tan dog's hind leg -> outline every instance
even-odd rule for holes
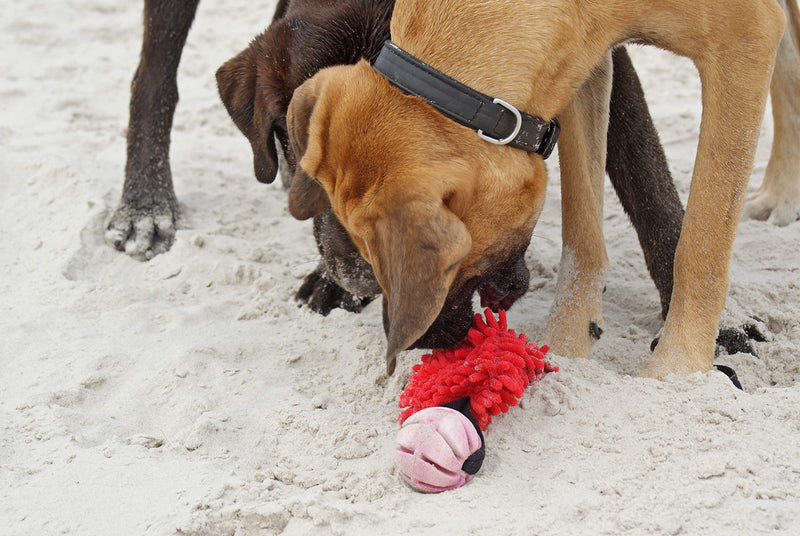
[[[786,225],[800,218],[800,23],[796,0],[778,0],[786,11],[788,23],[778,50],[771,86],[772,112],[774,124],[774,133],[771,153],[763,181],[759,187],[746,202],[743,216],[750,219],[767,220],[780,226]]]
[[[690,27],[681,39],[662,33],[658,36],[674,51],[681,51],[695,61],[702,83],[703,110],[697,156],[682,230],[675,257],[673,294],[662,336],[642,375],[660,378],[672,373],[705,372],[712,367],[719,314],[723,307],[728,285],[728,268],[735,233],[752,164],[777,48],[784,22],[780,9],[774,1],[728,2],[718,9],[731,10],[719,25]],[[747,14],[746,20],[737,18],[736,13]]]
[[[563,250],[558,275],[556,298],[550,313],[544,339],[552,348],[554,353],[571,357],[588,357],[592,343],[602,332],[602,312],[601,301],[608,263],[602,229],[603,186],[605,174],[606,143],[611,82],[611,56],[609,52],[558,117],[563,127],[559,142],[562,200],[562,228]]]

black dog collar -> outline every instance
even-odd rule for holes
[[[387,40],[372,67],[405,93],[420,97],[450,119],[475,130],[481,138],[492,143],[509,146],[540,154],[545,159],[550,155],[556,144],[560,130],[560,124],[555,118],[549,121],[521,112],[512,105],[500,99],[487,96],[449,77],[409,54]]]

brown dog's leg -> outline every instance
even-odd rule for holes
[[[144,12],[144,33],[140,62],[134,75],[131,89],[130,114],[127,141],[127,159],[122,197],[120,204],[107,225],[106,240],[116,248],[140,259],[149,259],[154,255],[168,250],[174,238],[178,206],[172,182],[169,160],[170,135],[175,108],[178,98],[176,75],[183,47],[199,0],[146,0]]]
[[[381,292],[372,268],[361,256],[352,240],[331,209],[328,208],[314,217],[313,229],[319,252],[322,258],[316,270],[307,276],[295,296],[297,300],[308,304],[312,310],[325,316],[336,307],[352,312],[359,312]]]
[[[778,44],[783,28],[783,18],[778,6],[771,2],[736,2],[726,5],[726,9],[748,14],[746,23],[731,14],[722,24],[685,26],[678,34],[657,26],[665,19],[657,11],[649,15],[660,40],[667,48],[692,58],[697,66],[702,85],[703,109],[697,155],[686,212],[675,258],[674,289],[662,336],[642,375],[658,378],[674,373],[706,372],[712,367],[718,319],[724,305],[728,284],[728,268],[736,229],[751,168]],[[665,15],[679,17],[676,11]]]
[[[602,208],[606,142],[611,84],[611,57],[608,53],[558,117],[563,127],[559,140],[562,198],[562,256],[558,274],[556,297],[547,323],[545,339],[555,353],[572,357],[588,357],[592,342],[602,334],[602,315],[601,298],[606,278],[607,258],[602,229]]]
[[[613,186],[637,233],[647,267],[660,296],[663,319],[667,316],[673,285],[673,263],[684,212],[680,199],[673,183],[664,152],[651,118],[640,82],[626,49],[618,46],[613,53],[614,69],[611,97],[606,168]],[[764,337],[753,322],[742,326],[725,326],[720,328],[717,341],[729,354],[743,352],[756,355],[751,340],[763,341]]]
[[[623,207],[637,233],[643,252],[646,265],[660,295],[662,318],[666,318],[673,285],[673,263],[684,213],[682,204],[674,185],[662,146],[650,115],[642,88],[627,51],[624,47],[617,47],[613,53],[613,79],[611,95],[607,150],[606,170]]]
[[[796,0],[778,0],[786,11],[788,23],[777,53],[775,69],[771,85],[771,98],[774,132],[771,154],[762,183],[745,204],[744,217],[761,220],[768,220],[780,226],[788,225],[800,218],[800,19]]]

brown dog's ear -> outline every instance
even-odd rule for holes
[[[274,132],[274,125],[280,114],[280,95],[256,95],[258,74],[256,45],[263,37],[259,36],[249,47],[222,65],[215,73],[220,97],[235,124],[248,139],[253,151],[255,175],[259,182],[272,183],[277,175],[278,164]],[[255,103],[258,96],[259,102]]]
[[[323,73],[305,82],[295,91],[287,113],[287,123],[290,143],[297,160],[296,168],[289,194],[289,210],[294,217],[300,220],[304,220],[315,216],[327,208],[330,204],[327,194],[321,185],[304,170],[302,164],[309,165],[310,159],[305,158],[309,142],[309,129],[311,117],[316,105],[320,82]],[[315,161],[319,161],[322,157],[321,153],[322,145],[321,141],[315,139]],[[320,136],[318,132],[313,136]]]
[[[385,308],[388,319],[387,373],[393,373],[397,354],[411,345],[426,332],[440,312],[461,262],[471,249],[471,238],[464,224],[442,202],[413,200],[391,208],[392,213],[380,216],[373,226],[366,226],[365,239],[370,263],[384,292]]]

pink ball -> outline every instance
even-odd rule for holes
[[[481,439],[473,424],[461,413],[453,409],[442,407],[431,407],[417,412],[404,421],[397,435],[396,464],[401,477],[413,488],[420,492],[433,493],[455,489],[469,482],[474,477],[462,469],[465,460],[481,448]]]

